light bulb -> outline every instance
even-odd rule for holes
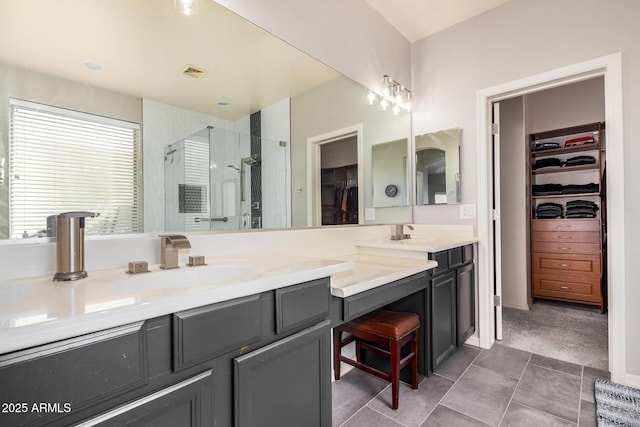
[[[196,0],[174,0],[174,7],[180,12],[188,16],[193,15],[199,13],[199,7]]]
[[[383,111],[388,111],[389,107],[389,103],[386,99],[382,99],[380,102],[380,110]]]
[[[367,101],[368,105],[374,105],[377,100],[377,98],[376,94],[370,91],[369,92],[367,97]]]
[[[392,110],[393,114],[397,116],[399,113],[401,109],[401,106],[397,104],[395,105],[394,105]]]

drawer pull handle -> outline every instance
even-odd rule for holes
[[[568,267],[572,266],[569,264],[563,263],[559,265],[562,267]]]
[[[572,236],[558,236],[559,239],[572,239]]]
[[[571,225],[557,225],[556,228],[557,229],[565,228],[566,229],[570,229],[571,227]]]
[[[564,289],[567,290],[572,288],[569,286],[560,286],[561,289]]]
[[[569,250],[572,248],[568,247],[560,247],[561,250]]]

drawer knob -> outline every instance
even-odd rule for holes
[[[569,286],[560,286],[561,290],[562,289],[568,290],[572,288]]]

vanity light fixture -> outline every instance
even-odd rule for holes
[[[181,13],[188,16],[195,15],[199,13],[199,8],[197,0],[174,0],[174,7]]]
[[[399,83],[387,75],[384,75],[382,81],[382,89],[379,104],[380,111],[388,111],[390,108],[394,115],[398,115],[402,111],[411,111],[412,107],[412,96],[411,91],[404,87]],[[368,105],[374,105],[378,98],[376,94],[370,91],[369,92],[367,98]]]

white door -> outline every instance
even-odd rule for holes
[[[495,313],[495,328],[496,340],[502,340],[502,279],[501,232],[500,209],[501,204],[500,197],[500,115],[499,102],[493,103],[492,132],[493,186],[492,190],[493,196],[493,222],[494,257],[494,289],[495,301],[494,305]]]

